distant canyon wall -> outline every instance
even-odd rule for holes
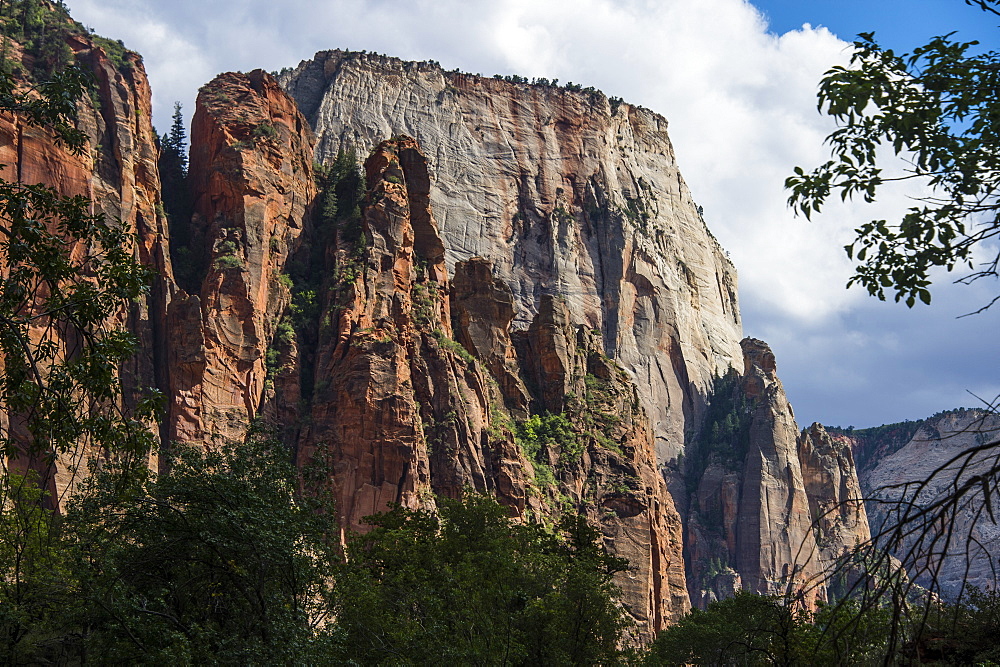
[[[897,503],[904,499],[926,504],[953,492],[956,485],[988,473],[997,463],[997,447],[983,447],[1000,440],[1000,415],[981,409],[963,409],[944,412],[924,420],[885,425],[880,427],[836,432],[836,439],[852,447],[858,462],[858,471],[873,534],[893,526]],[[932,527],[925,531],[926,540],[922,546],[915,542],[916,533],[892,551],[909,569],[917,584],[930,587],[932,574],[936,575],[937,592],[949,599],[955,600],[967,584],[995,591],[998,584],[994,560],[1000,548],[1000,528],[992,518],[1000,515],[1000,500],[994,494],[983,495],[982,484],[975,483],[971,490],[957,506],[948,523],[950,535],[946,543],[944,532]],[[969,458],[961,454],[977,448],[983,450]],[[915,484],[926,482],[923,489],[915,496]]]

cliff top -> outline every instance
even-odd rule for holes
[[[474,81],[497,90],[531,89],[550,93],[554,95],[573,95],[579,99],[587,99],[595,106],[609,109],[612,116],[623,106],[651,114],[663,123],[667,122],[663,116],[643,106],[627,103],[621,97],[608,96],[597,88],[571,82],[559,83],[558,79],[539,77],[530,79],[516,74],[484,76],[480,73],[463,72],[458,68],[446,71],[437,60],[408,61],[400,58],[367,51],[352,51],[347,48],[318,51],[311,60],[301,61],[296,68],[287,67],[271,73],[284,85],[292,74],[313,62],[324,62],[327,72],[345,62],[359,62],[371,68],[391,71],[437,73],[450,81],[461,80],[467,83]]]
[[[55,72],[73,63],[77,48],[72,48],[70,42],[74,40],[102,49],[112,63],[120,69],[130,69],[143,61],[139,54],[127,48],[121,40],[112,40],[96,34],[92,30],[72,18],[63,3],[46,0],[13,0],[0,4],[0,33],[3,37],[2,56],[2,68],[18,79],[32,83],[47,79]]]

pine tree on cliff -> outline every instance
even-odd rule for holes
[[[160,155],[158,166],[160,175],[163,207],[167,217],[170,231],[171,254],[173,258],[175,276],[179,285],[190,292],[196,292],[199,284],[197,263],[190,248],[191,240],[190,220],[192,213],[192,200],[187,179],[188,153],[187,141],[181,104],[175,101],[170,132],[159,137]]]
[[[190,214],[186,180],[187,174],[187,142],[181,104],[175,101],[171,127],[168,134],[164,134],[160,139],[161,154],[158,163],[161,181],[164,207],[170,220],[177,223]]]

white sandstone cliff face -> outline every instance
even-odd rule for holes
[[[697,428],[712,375],[742,363],[735,269],[707,229],[678,170],[663,118],[646,109],[609,101],[604,95],[444,72],[436,64],[405,62],[383,56],[327,51],[279,78],[317,132],[317,159],[329,162],[340,149],[355,149],[361,158],[382,139],[402,134],[416,137],[429,157],[432,175],[431,200],[446,248],[449,272],[457,261],[479,256],[491,259],[496,276],[511,287],[516,304],[516,328],[527,328],[544,293],[564,296],[572,319],[602,332],[606,353],[628,369],[639,388],[652,422],[659,460],[672,460],[683,448],[685,432]]]
[[[893,503],[903,497],[912,497],[913,489],[905,490],[899,485],[932,479],[917,498],[918,504],[925,504],[950,492],[954,484],[987,472],[996,462],[997,448],[988,449],[969,460],[964,473],[960,469],[966,459],[958,458],[954,464],[931,478],[932,474],[965,450],[996,441],[1000,434],[1000,416],[979,410],[964,410],[941,415],[923,422],[901,447],[891,442],[890,435],[867,437],[863,433],[848,435],[859,461],[863,456],[867,465],[860,464],[859,477],[864,496],[870,500],[867,508],[873,534],[877,535],[887,521],[892,521]],[[928,559],[931,567],[941,567],[937,577],[941,594],[952,599],[956,598],[964,585],[974,585],[984,589],[996,589],[998,582],[994,569],[996,556],[1000,549],[1000,527],[992,521],[981,493],[977,492],[959,506],[950,525],[950,541],[945,554],[943,533],[934,547],[935,555]],[[916,547],[912,538],[892,553],[902,559],[919,585],[930,585],[927,576],[913,569],[914,560],[923,567],[927,545]],[[1000,517],[1000,500],[991,494],[994,515]],[[915,548],[917,557],[908,554]]]

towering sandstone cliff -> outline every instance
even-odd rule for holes
[[[73,153],[50,132],[11,112],[0,113],[0,177],[27,184],[43,184],[66,196],[82,195],[93,202],[91,209],[138,232],[138,245],[133,249],[141,263],[156,270],[148,297],[114,316],[111,327],[126,326],[140,339],[139,351],[122,371],[124,401],[132,403],[149,387],[165,387],[166,347],[163,324],[166,303],[174,289],[168,246],[167,222],[160,205],[160,184],[157,166],[158,151],[151,122],[150,90],[140,55],[127,51],[110,54],[110,42],[90,34],[54,8],[50,40],[65,44],[67,57],[93,75],[93,94],[77,101],[77,126],[88,138],[81,153]],[[47,481],[50,498],[58,502],[77,479],[73,471],[91,451],[69,454],[50,464],[40,460],[32,463]],[[27,89],[32,83],[30,72],[37,67],[31,54],[16,42],[4,37],[6,66],[14,70],[14,84]],[[75,259],[92,250],[79,243],[70,250]],[[41,336],[47,325],[41,319],[31,332],[32,338]],[[61,347],[67,344],[65,330],[58,335]],[[9,415],[0,414],[6,433]],[[9,269],[6,260],[0,271],[5,278]]]
[[[516,304],[509,286],[493,278],[489,261],[475,259],[455,265],[456,285],[453,291],[430,197],[433,188],[427,161],[414,139],[384,141],[365,163],[361,217],[352,220],[348,198],[338,197],[339,216],[320,210],[314,189],[311,138],[303,121],[268,74],[223,74],[202,90],[194,124],[191,174],[197,206],[189,234],[193,248],[204,247],[199,295],[179,294],[170,305],[171,385],[169,431],[176,440],[220,445],[239,437],[258,416],[277,424],[303,467],[319,461],[326,466],[344,529],[366,530],[362,518],[396,503],[412,507],[433,507],[435,494],[458,497],[466,488],[495,495],[517,515],[541,519],[573,508],[602,528],[611,552],[627,557],[634,567],[620,578],[626,602],[645,638],[687,609],[679,517],[657,467],[648,422],[634,389],[588,328],[572,322],[562,301],[547,296],[530,329],[512,341]],[[573,453],[542,441],[532,458],[515,442],[510,412],[526,419],[529,408],[543,404],[555,412],[576,410]],[[582,427],[584,418],[603,426],[599,439]],[[576,391],[580,405],[564,406],[566,396]]]
[[[0,118],[0,157],[26,181],[44,181],[89,197],[139,231],[138,254],[159,272],[149,299],[123,315],[143,342],[143,352],[125,375],[130,387],[158,386],[167,394],[162,440],[216,447],[240,439],[255,421],[274,425],[301,465],[325,464],[343,530],[365,530],[362,517],[394,503],[433,508],[435,495],[458,496],[467,488],[494,495],[518,518],[550,520],[562,512],[579,512],[600,529],[608,549],[632,563],[617,579],[641,637],[647,638],[690,607],[743,588],[770,594],[791,588],[811,601],[825,594],[811,582],[865,531],[863,508],[851,503],[857,488],[850,453],[816,426],[800,435],[776,375],[774,357],[762,342],[741,339],[734,269],[706,228],[677,169],[662,116],[595,93],[442,72],[436,65],[334,51],[319,54],[278,82],[262,71],[222,74],[201,90],[191,135],[191,220],[170,220],[185,252],[176,256],[184,290],[175,285],[160,197],[147,87],[138,56],[117,67],[93,41],[80,36],[69,43],[98,74],[97,108],[81,105],[81,125],[92,138],[89,154],[74,157],[14,118]],[[348,148],[365,162],[362,177],[342,154]]]
[[[742,343],[745,362],[743,374],[733,371],[717,380],[705,425],[698,441],[690,446],[685,475],[691,495],[686,540],[690,592],[694,603],[701,605],[743,589],[763,594],[795,594],[809,605],[826,597],[825,575],[860,542],[868,540],[868,524],[849,447],[830,438],[818,423],[799,434],[794,417],[777,375],[774,355],[764,342],[747,338]]]
[[[341,149],[353,149],[363,156],[382,139],[404,133],[417,138],[428,157],[435,186],[430,195],[445,245],[448,265],[477,256],[491,259],[496,277],[511,287],[517,307],[515,327],[525,329],[546,293],[565,298],[572,320],[601,331],[605,353],[623,365],[642,389],[642,401],[652,420],[659,459],[673,459],[683,448],[685,433],[696,430],[712,376],[742,362],[735,271],[701,219],[676,165],[664,117],[600,94],[445,72],[436,65],[340,51],[321,52],[280,79],[317,132],[317,159],[329,162]]]
[[[506,405],[523,418],[528,411],[572,414],[570,397],[581,396],[566,362],[573,343],[537,341],[538,332],[582,325],[602,353],[622,366],[652,424],[657,456],[674,488],[674,498],[687,520],[687,584],[698,605],[741,586],[762,593],[782,593],[790,584],[812,600],[824,597],[824,587],[814,583],[833,560],[864,536],[864,513],[857,503],[823,529],[812,521],[855,490],[851,459],[814,429],[798,443],[799,432],[774,370],[774,356],[759,342],[745,341],[742,349],[734,270],[701,219],[679,173],[662,117],[598,93],[445,72],[433,63],[409,63],[376,55],[325,51],[279,78],[316,131],[316,159],[328,162],[345,150],[364,154],[381,139],[403,133],[416,137],[429,158],[430,200],[439,223],[447,267],[456,269],[455,303],[472,303],[480,316],[511,324],[513,348],[493,329],[463,322],[455,337],[482,359],[502,388]],[[740,450],[721,457],[712,452],[704,410],[733,400],[712,378],[727,374],[739,378],[736,390],[750,413],[738,421],[725,447],[738,443]],[[469,295],[469,285],[477,282],[509,287],[499,301]],[[514,349],[533,351],[535,360],[520,359]],[[842,482],[843,490],[828,490],[825,485]]]

